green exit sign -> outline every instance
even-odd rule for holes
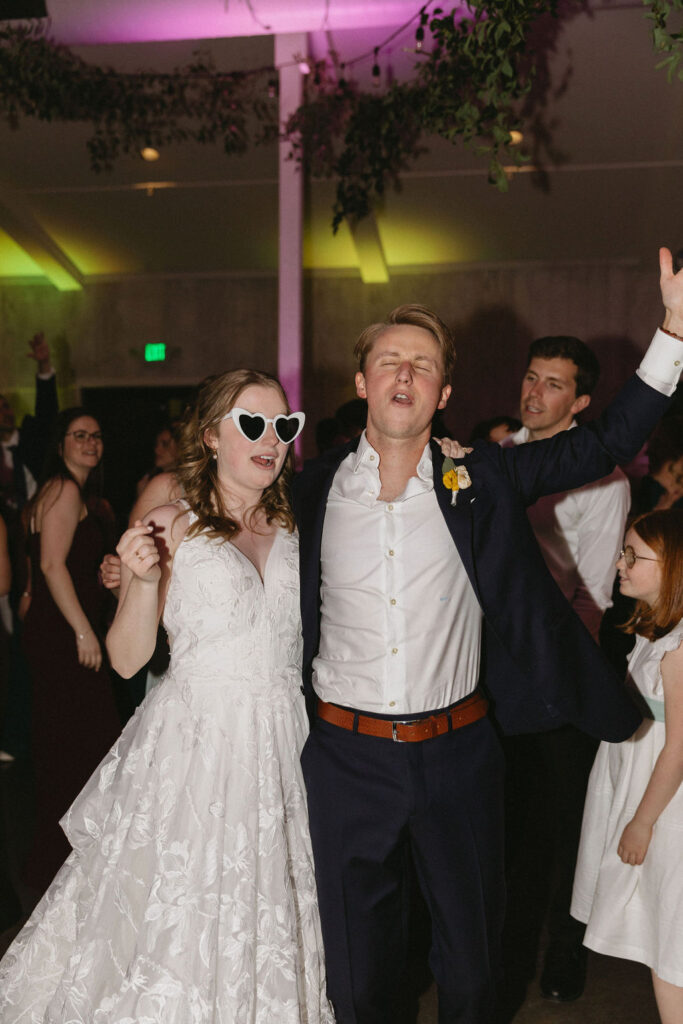
[[[144,357],[147,362],[165,361],[166,357],[166,345],[163,343],[147,343],[145,347]]]

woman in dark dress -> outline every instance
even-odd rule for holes
[[[97,495],[103,446],[99,423],[83,409],[73,408],[59,414],[47,456],[42,482],[29,508],[29,550],[31,565],[31,599],[24,626],[23,641],[33,683],[33,757],[36,793],[36,829],[25,880],[42,893],[71,849],[57,823],[119,734],[120,724],[100,638],[106,629],[104,618],[107,593],[100,583],[98,571],[103,555],[112,549],[114,518],[109,505]]]

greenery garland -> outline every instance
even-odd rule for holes
[[[509,185],[505,164],[518,164],[528,158],[512,145],[511,131],[519,126],[520,114],[529,115],[532,86],[547,80],[548,45],[534,47],[534,33],[545,15],[558,21],[558,0],[470,0],[466,17],[425,6],[417,13],[419,45],[428,30],[432,38],[410,82],[392,84],[385,90],[363,91],[326,62],[319,63],[308,77],[305,100],[284,128],[295,158],[305,162],[310,172],[338,180],[332,221],[335,232],[345,217],[355,221],[367,215],[374,203],[420,153],[422,136],[434,133],[454,143],[460,139],[488,161],[489,181],[504,192]],[[250,143],[272,140],[280,134],[273,67],[230,73],[217,70],[208,54],[196,54],[194,62],[169,74],[150,72],[122,73],[88,64],[65,47],[46,39],[41,22],[17,25],[0,22],[0,114],[15,129],[23,118],[93,123],[94,133],[87,143],[92,168],[97,171],[109,170],[119,155],[137,153],[144,145],[162,147],[178,142],[221,143],[227,154],[243,152]],[[656,52],[662,56],[656,67],[665,70],[670,81],[683,79],[683,33],[671,27],[683,10],[683,0],[643,0]],[[585,9],[581,0],[562,5],[562,16]]]
[[[33,117],[46,121],[82,122],[94,124],[94,135],[86,142],[92,168],[99,172],[110,169],[120,154],[138,154],[144,146],[162,147],[182,142],[214,143],[220,140],[227,155],[244,152],[250,143],[275,139],[278,133],[276,97],[269,97],[265,84],[266,75],[273,76],[273,68],[227,73],[216,69],[209,54],[196,53],[193,63],[169,73],[146,72],[124,73],[88,64],[70,50],[47,39],[40,21],[16,26],[0,25],[0,113],[14,129],[23,117]],[[258,128],[251,135],[248,125],[253,114]]]

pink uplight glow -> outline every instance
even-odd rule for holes
[[[255,0],[249,5],[242,0],[115,0],[48,0],[51,36],[62,43],[73,45],[200,39],[277,34],[363,27],[398,26],[419,12],[420,0],[335,0],[327,5],[324,0]]]

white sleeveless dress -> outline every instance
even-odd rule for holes
[[[571,915],[587,924],[584,944],[597,952],[644,963],[669,983],[683,987],[683,784],[677,791],[656,822],[645,858],[640,866],[624,864],[616,852],[623,829],[632,818],[646,788],[665,739],[661,661],[667,651],[676,650],[683,641],[683,621],[665,636],[652,643],[639,635],[629,659],[629,674],[656,717],[644,721],[631,739],[618,744],[602,743],[590,776],[573,891]]]
[[[164,615],[171,646],[169,672],[143,703],[61,823],[74,849],[0,965],[0,1023],[8,1024],[331,1024],[333,1017],[325,995],[324,963],[305,799],[299,756],[308,728],[301,689],[301,641],[297,537],[280,530],[275,537],[262,582],[257,570],[235,546],[199,535],[183,541],[176,552]]]

